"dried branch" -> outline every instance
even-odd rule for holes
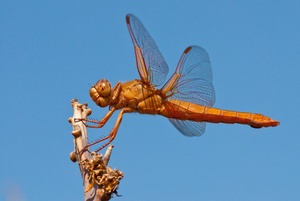
[[[81,119],[85,119],[92,113],[91,109],[87,109],[87,104],[79,104],[75,98],[71,101],[74,112],[73,117],[69,118],[69,122],[72,123],[73,129],[72,133],[74,137],[74,151],[70,153],[70,159],[74,162],[78,161],[80,171],[82,176],[84,187],[84,200],[95,201],[108,201],[115,193],[118,197],[117,190],[120,181],[124,176],[122,172],[118,170],[113,169],[107,166],[112,152],[113,146],[109,146],[103,158],[101,154],[94,152],[90,152],[89,148],[85,148],[88,144],[88,136],[86,127],[84,123]]]

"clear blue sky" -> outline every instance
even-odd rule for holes
[[[66,121],[72,114],[70,100],[76,96],[81,102],[88,102],[93,111],[92,118],[100,119],[107,111],[96,106],[89,97],[88,88],[100,78],[107,78],[113,85],[118,81],[127,81],[138,78],[132,44],[125,22],[125,15],[132,12],[140,19],[153,37],[169,65],[170,73],[174,70],[180,56],[188,45],[200,45],[208,51],[212,65],[216,95],[215,107],[261,113],[281,121],[281,125],[275,128],[253,129],[249,126],[217,124],[208,124],[204,136],[190,138],[183,136],[164,117],[134,114],[125,115],[117,137],[110,165],[123,171],[125,175],[118,192],[124,196],[113,200],[174,201],[190,200],[221,201],[293,201],[300,200],[300,148],[299,144],[300,54],[300,1],[163,1],[159,0],[126,2],[98,0],[80,1],[49,1],[17,1],[1,0],[0,5],[0,87],[1,94],[0,131],[1,172],[0,177],[0,200],[45,201],[83,200],[83,191],[78,166],[69,160],[69,154],[73,149],[72,126]],[[116,114],[103,129],[90,131],[91,141],[107,134],[113,126]],[[12,194],[19,195],[14,200]]]

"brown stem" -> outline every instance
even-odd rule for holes
[[[88,135],[86,127],[84,122],[76,119],[85,119],[93,112],[87,108],[87,104],[83,104],[79,103],[75,98],[71,101],[74,112],[73,117],[69,118],[69,122],[72,123],[73,129],[72,133],[74,137],[74,151],[70,155],[70,159],[74,162],[78,161],[80,171],[82,176],[84,187],[84,200],[95,201],[108,201],[112,197],[112,193],[117,195],[117,190],[119,182],[123,177],[123,173],[121,171],[113,169],[107,166],[111,155],[113,146],[109,146],[103,159],[101,154],[93,152],[90,152],[89,148],[83,150],[88,144]]]

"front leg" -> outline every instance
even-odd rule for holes
[[[87,119],[84,119],[84,121],[90,122],[95,124],[99,124],[95,126],[90,126],[90,125],[86,127],[93,128],[102,128],[110,118],[115,111],[116,109],[113,107],[110,108],[110,109],[103,118],[99,121]]]
[[[116,136],[122,120],[123,114],[126,113],[136,112],[138,111],[134,109],[129,107],[126,107],[121,110],[118,116],[115,124],[113,128],[109,134],[109,135],[99,140],[98,140],[90,145],[88,146],[90,146],[103,141],[107,139],[109,139],[108,142],[103,145],[103,146],[96,150],[96,152],[97,152],[104,148],[108,145],[114,140]]]
[[[137,112],[137,110],[127,107],[121,110],[118,116],[115,124],[109,135],[106,136],[92,143],[87,145],[83,150],[85,150],[89,147],[104,141],[108,139],[108,140],[105,144],[95,151],[96,152],[98,152],[110,144],[115,138],[121,123],[122,119],[124,113]],[[99,126],[90,126],[88,127],[95,128],[100,128],[100,126],[101,125],[103,126],[107,121],[112,114],[115,109],[113,111],[109,111],[103,119],[98,122],[99,121],[95,121],[89,120],[89,122],[97,122],[99,125]],[[103,122],[103,125],[102,124]]]

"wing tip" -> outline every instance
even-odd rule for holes
[[[130,24],[130,15],[132,14],[127,14],[126,17],[126,23],[129,24]]]
[[[187,54],[192,48],[192,46],[190,46],[186,48],[184,52],[184,54]]]

